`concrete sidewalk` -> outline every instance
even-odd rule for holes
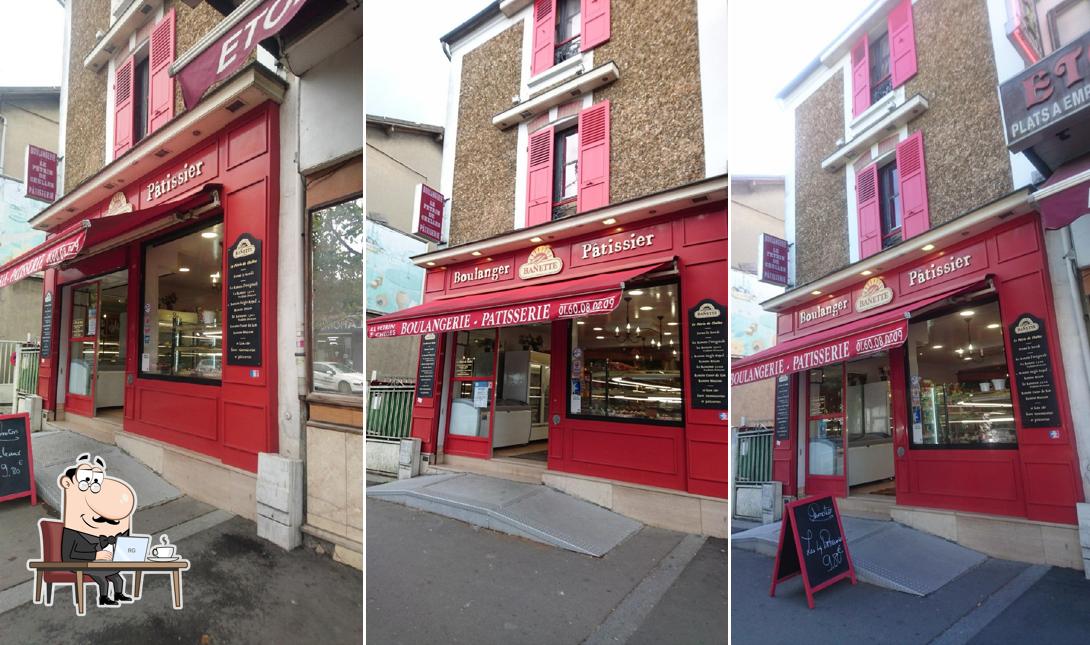
[[[403,504],[495,530],[596,557],[603,556],[641,528],[641,523],[611,511],[544,486],[470,474],[459,473],[422,476],[367,487],[366,496]]]
[[[987,556],[941,538],[889,521],[873,520],[844,516],[842,520],[849,551],[859,580],[889,589],[919,596],[926,596],[940,589],[968,571],[986,561]],[[739,548],[752,550],[765,555],[775,556],[782,522],[776,522],[732,534],[732,544]]]

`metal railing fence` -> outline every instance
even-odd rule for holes
[[[773,430],[762,426],[757,428],[740,428],[737,433],[738,442],[736,464],[736,482],[772,482],[773,442]]]
[[[416,384],[368,385],[366,436],[388,438],[405,438],[410,436],[413,402]]]

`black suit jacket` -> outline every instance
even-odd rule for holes
[[[62,532],[61,555],[61,561],[94,561],[99,550],[99,536],[85,533],[64,527]],[[118,535],[128,535],[128,530]]]

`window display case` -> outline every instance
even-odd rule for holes
[[[159,336],[156,371],[161,374],[183,377],[211,379],[220,379],[222,368],[222,331],[218,321],[220,313],[214,312],[214,316],[201,316],[194,312],[185,312],[161,309],[159,313]]]

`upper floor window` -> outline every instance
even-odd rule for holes
[[[1064,0],[1048,12],[1047,19],[1054,51],[1072,42],[1090,29],[1090,0]]]
[[[874,103],[893,90],[890,63],[889,36],[887,31],[871,42],[869,48],[869,67],[871,91],[871,103]]]
[[[557,219],[568,214],[564,207],[572,205],[577,196],[578,190],[578,127],[572,127],[557,132],[555,136],[554,173],[553,200],[554,199],[552,219]]]
[[[133,74],[133,99],[134,103],[133,116],[133,141],[134,145],[144,138],[148,132],[149,81],[149,59],[145,50],[142,59],[135,63]]]
[[[564,61],[578,54],[580,49],[581,17],[580,0],[557,0],[556,40],[554,64]]]
[[[906,82],[916,74],[917,67],[912,6],[912,0],[902,0],[890,12],[887,18],[885,30],[872,39],[869,34],[864,33],[851,49],[850,56],[851,74],[852,114],[857,117],[881,98]]]
[[[531,58],[531,75],[537,75],[551,68],[557,63],[574,57],[580,52],[587,52],[610,39],[610,0],[534,0],[531,17],[533,24]]]
[[[113,158],[119,157],[138,142],[170,120],[174,113],[174,80],[169,74],[169,68],[174,59],[175,43],[175,13],[172,9],[155,25],[147,42],[143,44],[130,56],[116,65],[114,80],[115,100],[112,118],[114,127]]]
[[[898,243],[902,240],[902,216],[898,170],[895,161],[878,169],[879,185],[879,200],[882,246],[883,250]]]

